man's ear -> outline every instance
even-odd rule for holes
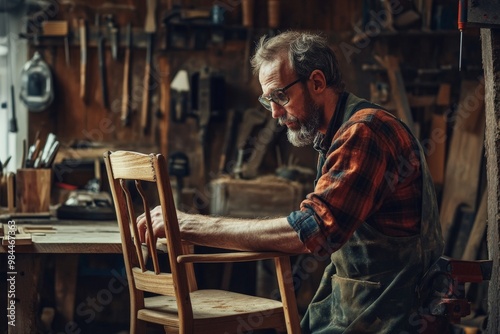
[[[311,72],[310,77],[313,87],[313,91],[319,93],[323,91],[326,87],[326,80],[323,72],[319,70],[315,70]]]

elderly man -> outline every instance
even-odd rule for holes
[[[293,253],[309,253],[318,259],[331,258],[320,285],[301,323],[303,333],[395,333],[416,331],[419,324],[418,311],[420,304],[417,288],[422,277],[431,264],[442,254],[443,244],[433,186],[420,145],[406,125],[380,107],[345,91],[335,54],[321,35],[289,31],[270,38],[262,38],[251,61],[254,71],[258,76],[263,93],[259,98],[260,103],[288,129],[288,140],[295,146],[313,145],[319,153],[318,165],[314,191],[306,196],[297,210],[282,218],[236,220],[232,218],[199,216],[178,212],[182,237],[196,244],[244,250],[274,250]],[[155,236],[163,236],[163,219],[159,210],[153,209],[152,214]],[[144,232],[144,216],[138,218],[138,226]]]

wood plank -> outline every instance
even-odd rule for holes
[[[415,126],[404,83],[402,74],[399,65],[399,59],[395,56],[391,55],[387,55],[383,57],[375,56],[375,58],[386,70],[390,83],[392,96],[391,99],[395,101],[397,115],[415,134]]]
[[[160,151],[165,157],[169,157],[169,151],[168,146],[169,142],[170,118],[171,120],[170,113],[170,66],[169,59],[163,55],[158,58],[161,76],[160,80],[160,110],[162,115],[161,120],[159,124],[160,134]]]
[[[15,237],[15,244],[16,246],[20,246],[31,245],[32,243],[32,235],[30,234],[16,234]],[[9,246],[10,244],[11,237],[8,238],[4,237],[3,236],[2,242],[2,246]]]
[[[483,83],[476,81],[464,81],[462,84],[460,100],[456,113],[453,117],[455,121],[452,137],[450,142],[444,181],[443,196],[440,211],[440,218],[444,237],[446,242],[457,208],[461,205],[465,205],[475,211],[478,194],[478,188],[483,151],[483,147],[485,123],[485,115],[483,106],[484,95],[481,95],[482,87]],[[472,128],[467,124],[476,123]]]
[[[464,251],[462,255],[462,260],[477,260],[479,255],[480,248],[484,241],[487,223],[487,192],[485,192],[482,197],[479,208],[478,208],[472,230]]]
[[[16,270],[15,275],[16,295],[15,327],[10,325],[9,330],[9,334],[20,333],[37,333],[41,331],[39,320],[33,315],[38,314],[39,304],[37,290],[38,292],[39,280],[43,261],[41,255],[23,254],[18,254],[18,249],[16,246]]]
[[[410,106],[415,108],[428,107],[434,106],[436,103],[436,96],[430,95],[421,95],[423,96],[417,95],[409,94],[407,95],[408,101]]]
[[[156,274],[151,271],[141,272],[140,268],[133,268],[133,274],[135,285],[137,289],[152,292],[159,294],[171,296],[175,296],[175,292],[174,287],[172,274],[168,273],[164,273]]]
[[[115,221],[76,221],[51,219],[53,220],[43,220],[46,225],[48,222],[56,228],[57,233],[50,233],[43,235],[32,235],[33,244],[15,248],[17,253],[50,253],[61,254],[68,253],[75,254],[80,253],[84,254],[101,253],[122,253],[121,240],[117,222]],[[6,253],[8,249],[4,247],[0,247],[0,253]],[[21,228],[24,225],[17,220],[16,225]],[[30,220],[30,226],[36,220]]]
[[[74,320],[74,311],[77,285],[79,256],[78,254],[61,254],[55,257],[54,289],[56,306],[59,315],[61,316],[60,323],[66,325]]]
[[[22,230],[23,228],[24,233],[35,234],[55,233],[57,232],[55,228],[53,226],[49,226],[23,225]]]
[[[438,106],[445,107],[449,107],[450,103],[451,91],[451,85],[447,83],[439,84],[439,88],[437,96],[436,103]]]
[[[2,240],[1,244],[5,247],[13,244],[10,241],[14,240],[16,246],[27,245],[32,244],[32,238],[31,234],[28,234],[23,231],[22,228],[17,225],[2,224]],[[12,228],[15,228],[14,233],[12,233]]]
[[[498,302],[500,299],[500,269],[499,265],[500,253],[500,226],[499,221],[500,217],[499,213],[500,193],[500,143],[498,140],[500,133],[498,126],[500,123],[500,97],[498,87],[500,79],[500,61],[499,57],[500,53],[500,31],[491,29],[481,29],[482,55],[485,81],[486,127],[486,145],[488,192],[488,218],[487,239],[489,258],[493,260],[493,270],[488,289],[488,322],[486,333],[500,333],[500,305]]]
[[[447,120],[446,115],[441,115],[433,114],[431,126],[430,139],[428,143],[423,143],[424,145],[428,165],[434,184],[443,186],[444,181],[446,150],[446,130]]]
[[[15,180],[14,176],[15,174],[11,172],[10,171],[7,175],[7,202],[8,212],[12,214],[15,210],[15,189],[14,184]]]

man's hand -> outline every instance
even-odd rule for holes
[[[166,223],[162,214],[161,206],[157,206],[149,212],[151,218],[153,234],[154,241],[159,238],[166,238],[164,225]],[[147,233],[146,212],[137,217],[136,223],[138,228],[139,236],[141,243],[149,243],[149,233]],[[183,222],[188,223],[193,223],[193,218],[189,219],[187,218],[194,216],[177,210],[176,212],[180,227],[182,231]]]
[[[157,206],[149,212],[151,219],[152,224],[154,241],[158,238],[162,238],[166,237],[165,232],[164,224],[164,220],[161,209],[161,206]],[[140,239],[141,243],[149,243],[149,237],[147,231],[146,216],[146,212],[138,216],[136,221],[138,229]]]

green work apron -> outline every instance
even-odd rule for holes
[[[326,268],[319,287],[301,323],[303,333],[325,334],[346,333],[417,333],[425,326],[418,314],[419,303],[417,289],[422,276],[434,261],[442,255],[443,243],[436,199],[432,180],[424,159],[422,148],[420,146],[420,158],[422,169],[422,212],[420,234],[409,237],[390,237],[379,232],[365,222],[355,232],[348,242],[331,255],[331,264]],[[368,107],[367,102],[350,94],[346,101],[343,121],[347,120],[357,111]],[[324,157],[320,155],[318,172],[320,173]],[[380,108],[373,104],[371,108]]]

